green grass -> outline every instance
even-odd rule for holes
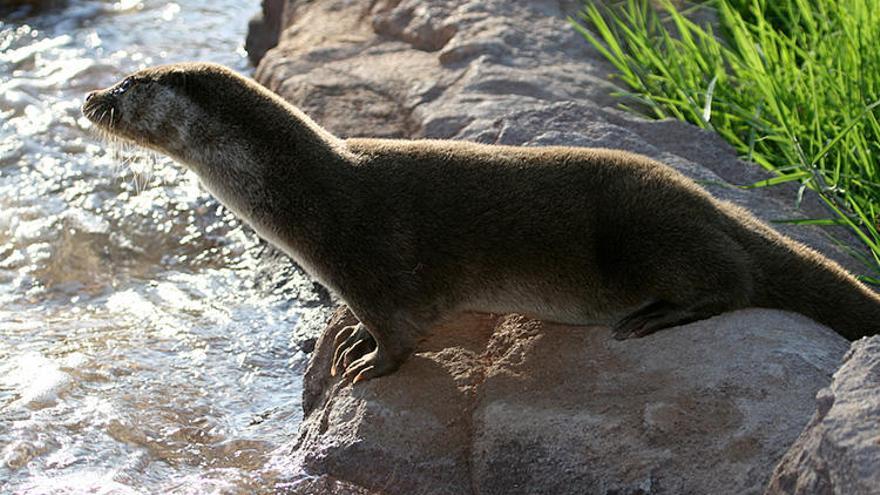
[[[681,119],[719,133],[746,159],[774,172],[777,177],[753,186],[763,187],[795,181],[801,184],[798,202],[805,188],[813,189],[829,207],[829,218],[793,222],[847,225],[868,248],[870,255],[859,258],[880,275],[880,102],[880,11],[875,0],[714,0],[680,11],[667,0],[659,0],[659,12],[644,1],[631,0],[612,9],[588,3],[578,19],[570,19],[575,28],[616,67],[616,75],[628,88],[620,94],[625,107],[653,117]],[[706,9],[716,16],[717,33],[710,25],[690,21],[696,9]],[[876,284],[876,278],[862,277]]]

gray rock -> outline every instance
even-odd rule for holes
[[[328,376],[333,337],[353,316],[340,310],[318,343],[305,380],[305,418],[294,452],[296,463],[312,473],[325,474],[389,494],[564,494],[607,493],[734,494],[761,493],[774,465],[801,430],[812,412],[815,393],[826,384],[849,344],[833,332],[797,314],[755,309],[736,312],[658,333],[648,338],[620,342],[611,339],[607,327],[564,327],[513,316],[467,315],[438,329],[397,373],[352,387]]]
[[[844,359],[845,363],[835,374],[830,386],[820,391],[817,397],[817,410],[807,427],[776,468],[766,492],[767,495],[788,494],[808,495],[836,494],[859,495],[880,494],[880,337],[876,336],[855,342]]]
[[[252,64],[257,65],[267,51],[277,45],[281,28],[284,0],[263,0],[261,4],[261,12],[255,14],[249,22],[247,35],[245,43],[245,49]]]

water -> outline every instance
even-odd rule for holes
[[[165,158],[138,152],[115,152],[99,139],[79,112],[83,97],[88,90],[110,85],[132,71],[149,65],[184,60],[209,60],[249,73],[242,47],[248,18],[259,8],[258,3],[233,0],[193,1],[123,0],[118,3],[74,0],[63,10],[26,17],[8,16],[0,22],[0,493],[247,493],[276,491],[291,474],[282,469],[286,448],[300,420],[301,377],[306,358],[299,345],[327,318],[326,298],[286,260],[266,249],[254,235],[201,189],[195,176]]]

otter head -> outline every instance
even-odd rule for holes
[[[242,132],[253,126],[253,115],[267,98],[256,86],[230,69],[214,64],[202,63],[183,63],[148,68],[131,74],[113,86],[89,93],[82,108],[83,113],[101,131],[110,136],[167,154],[187,164],[198,168],[224,147],[243,140]]]
[[[196,172],[206,187],[225,204],[238,212],[253,210],[252,205],[263,205],[270,185],[277,184],[279,177],[284,177],[284,195],[300,181],[292,177],[300,170],[313,169],[314,164],[344,163],[343,156],[349,156],[344,144],[297,109],[264,87],[220,65],[204,63],[182,63],[149,68],[135,72],[111,87],[89,93],[82,108],[83,114],[104,134],[167,154]]]

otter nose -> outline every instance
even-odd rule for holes
[[[86,103],[87,102],[93,98],[97,93],[97,91],[92,91],[88,93],[85,99]]]

